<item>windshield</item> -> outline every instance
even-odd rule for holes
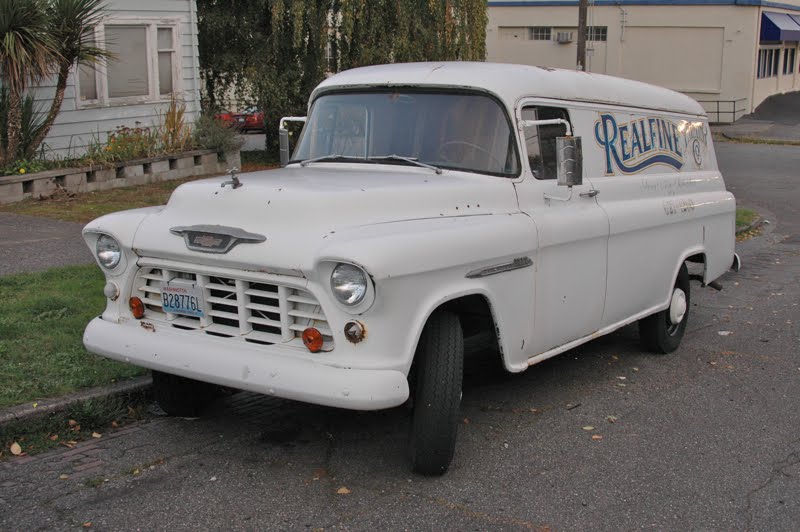
[[[407,165],[416,164],[503,176],[518,176],[519,162],[513,134],[506,114],[496,101],[486,95],[465,93],[423,92],[405,90],[397,92],[346,92],[323,95],[316,100],[294,153],[292,162],[317,160],[328,162],[358,162]]]

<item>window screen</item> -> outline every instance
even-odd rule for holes
[[[108,62],[108,94],[110,98],[137,96],[145,96],[149,94],[149,83],[147,57],[147,30],[145,26],[125,26],[105,25],[107,48],[116,57]]]

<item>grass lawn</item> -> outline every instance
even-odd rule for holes
[[[755,221],[758,217],[758,213],[750,209],[744,208],[736,208],[736,228],[738,229],[746,227]]]
[[[44,200],[32,199],[12,204],[0,205],[0,211],[5,212],[43,217],[72,222],[86,223],[102,215],[117,211],[150,206],[162,205],[166,203],[174,189],[186,182],[208,177],[203,176],[116,189],[78,194],[72,196],[58,195]],[[252,152],[241,152],[242,164],[242,172],[247,172],[273,168],[278,165],[268,156],[266,151],[254,151]]]
[[[99,357],[87,352],[82,345],[82,331],[90,320],[101,313],[105,303],[103,292],[104,278],[96,264],[53,269],[42,273],[19,274],[0,277],[0,300],[3,306],[0,312],[0,408],[32,401],[38,398],[60,395],[69,392],[143,374],[146,370]]]

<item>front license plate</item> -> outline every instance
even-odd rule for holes
[[[193,285],[169,285],[162,287],[162,305],[164,312],[181,315],[193,316],[201,318],[205,316],[204,309],[204,302],[202,289]]]

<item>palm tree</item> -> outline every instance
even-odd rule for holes
[[[93,30],[105,18],[105,7],[102,0],[48,0],[46,10],[49,27],[48,32],[59,54],[53,66],[57,74],[56,92],[43,126],[27,147],[26,157],[31,157],[48,133],[58,114],[62,105],[70,71],[74,64],[93,66],[112,57],[110,53],[96,44]]]
[[[16,158],[21,138],[23,94],[29,83],[38,83],[51,73],[53,64],[59,59],[59,54],[49,33],[49,27],[45,3],[41,0],[0,0],[0,78],[4,87],[8,91],[7,146],[0,145],[0,164],[5,164]]]

